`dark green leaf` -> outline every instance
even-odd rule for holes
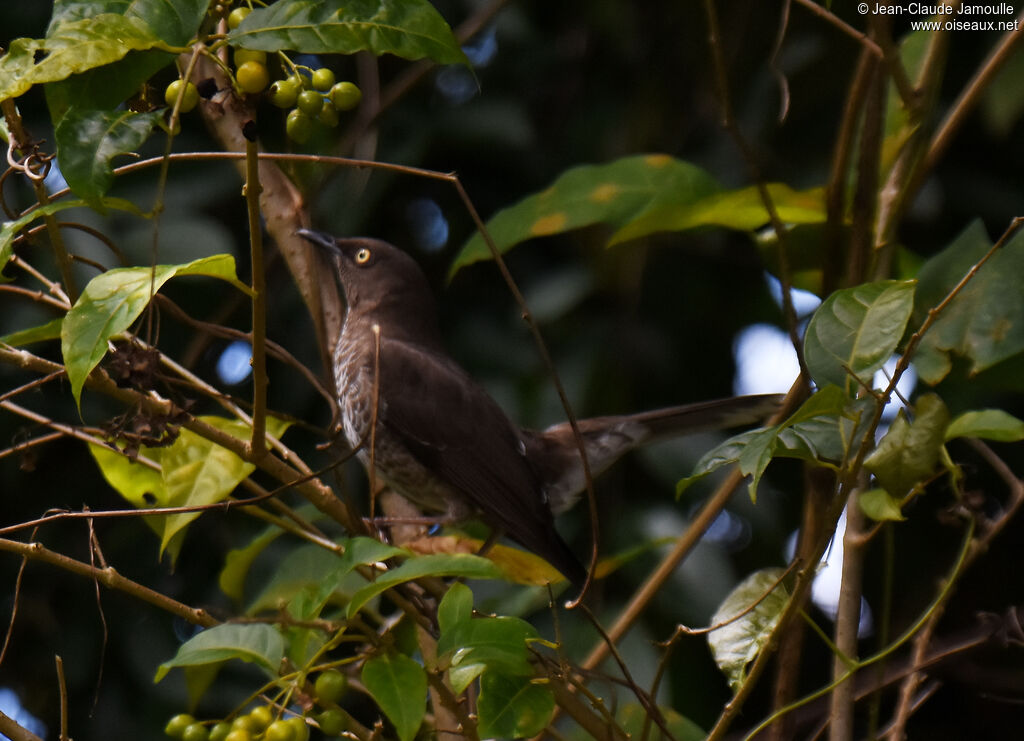
[[[858,388],[849,374],[855,374],[866,387],[871,388],[874,374],[893,354],[902,336],[913,307],[915,283],[911,281],[879,281],[837,291],[827,298],[812,316],[805,336],[804,353],[808,368],[816,384],[820,387],[833,384],[851,393]]]
[[[400,741],[411,741],[420,727],[425,711],[427,680],[423,667],[412,659],[401,654],[393,654],[371,658],[364,664],[361,677],[364,686],[396,729]]]
[[[253,562],[266,547],[285,532],[275,525],[269,527],[250,541],[248,545],[230,550],[225,557],[225,563],[219,577],[219,588],[236,603],[241,603],[243,599],[245,581]]]
[[[469,621],[472,617],[473,603],[473,593],[464,583],[456,582],[449,589],[438,606],[437,615],[438,627],[442,633],[454,630],[458,624]]]
[[[291,550],[275,567],[273,573],[261,592],[247,609],[247,614],[256,614],[264,610],[280,610],[302,590],[316,588],[336,571],[340,559],[339,555],[315,544],[305,543]],[[291,614],[297,620],[310,620],[318,617],[324,604],[315,599],[308,601],[309,614]]]
[[[12,253],[14,239],[23,228],[40,218],[73,208],[89,208],[90,204],[80,199],[71,199],[52,202],[34,209],[28,213],[13,221],[5,221],[0,228],[0,272],[4,268]],[[127,211],[140,216],[145,215],[130,201],[118,198],[103,198],[102,203],[103,207]],[[7,282],[7,279],[0,278],[0,282]]]
[[[351,618],[371,599],[392,586],[426,576],[443,577],[461,577],[475,579],[494,579],[501,578],[501,572],[491,561],[478,556],[467,554],[431,554],[410,558],[400,566],[389,571],[353,595],[347,609],[347,615]]]
[[[476,618],[456,624],[452,629],[441,634],[438,643],[438,660],[443,666],[446,662],[451,669],[463,669],[467,667],[482,666],[489,670],[516,676],[531,676],[534,670],[529,662],[528,642],[540,637],[532,625],[518,618],[503,616]]]
[[[149,302],[151,291],[155,293],[170,278],[181,275],[201,275],[219,278],[248,293],[250,289],[236,278],[234,258],[229,255],[214,255],[182,265],[158,265],[153,268],[121,268],[108,271],[92,279],[65,318],[62,328],[62,352],[73,395],[77,404],[87,376],[106,354],[108,341],[131,325]]]
[[[959,437],[970,437],[987,439],[1002,442],[1014,442],[1024,439],[1024,422],[1002,410],[994,409],[970,411],[960,415],[951,422],[947,428],[945,437],[946,441]]]
[[[410,60],[428,58],[440,64],[469,64],[448,24],[427,0],[280,0],[272,5],[254,10],[228,37],[229,43],[235,46],[264,51],[293,50],[306,53],[325,54],[333,53],[350,54],[360,51],[369,51],[375,55],[392,54]]]
[[[56,0],[46,36],[54,34],[64,25],[106,13],[119,14],[142,22],[160,38],[170,44],[182,46],[189,42],[196,34],[209,6],[208,0]]]
[[[227,623],[204,630],[183,644],[174,658],[160,665],[153,681],[160,682],[171,668],[210,664],[232,659],[237,659],[257,664],[274,675],[278,671],[284,652],[284,640],[277,630],[267,624],[233,624]]]
[[[880,485],[894,497],[902,498],[918,484],[933,473],[938,465],[949,419],[948,409],[936,394],[926,394],[915,403],[915,417],[912,426],[907,420],[902,411],[873,452],[864,461],[865,468],[874,474]]]
[[[43,325],[14,332],[0,338],[0,344],[16,347],[36,342],[59,339],[63,317],[58,317]]]
[[[142,85],[155,73],[172,62],[174,58],[172,54],[155,50],[130,52],[121,60],[45,85],[46,98],[52,120],[58,123],[69,109],[112,111],[138,91]]]
[[[548,688],[534,683],[527,677],[515,677],[487,671],[481,678],[480,691],[478,702],[479,732],[482,738],[530,738],[540,733],[547,724],[554,709],[554,697]]]
[[[783,569],[772,568],[754,572],[733,589],[711,618],[711,624],[715,625],[730,621],[722,627],[708,633],[708,640],[715,662],[724,673],[731,688],[735,691],[742,685],[746,677],[746,667],[761,651],[778,621],[789,599],[788,591],[781,583],[772,590],[772,586],[784,573]],[[757,607],[749,609],[757,601]]]
[[[678,204],[693,204],[721,190],[716,180],[699,167],[662,154],[627,157],[607,164],[579,166],[566,171],[542,192],[530,196],[496,214],[487,224],[488,231],[501,253],[527,239],[559,233],[599,223],[621,228],[655,205],[668,201]],[[452,265],[451,273],[468,264],[491,257],[491,253],[480,235],[476,233],[462,249]]]
[[[127,111],[108,111],[72,109],[67,112],[56,127],[55,135],[61,172],[73,192],[98,207],[102,206],[101,199],[114,182],[112,162],[113,157],[131,152],[143,144],[161,116],[160,112],[134,113]]]
[[[938,383],[950,372],[954,355],[968,359],[970,373],[975,374],[1020,353],[1024,348],[1024,302],[1007,298],[1018,295],[1024,280],[1024,230],[1021,230],[985,264],[942,312],[936,322],[923,337],[914,360],[919,375],[930,384]],[[915,304],[915,321],[922,322],[928,311],[938,305],[971,268],[990,249],[991,244],[980,222],[974,222],[948,247],[925,263],[919,275],[920,286]]]
[[[884,489],[876,488],[860,493],[857,498],[857,503],[862,511],[869,517],[876,521],[901,521],[906,519],[902,514],[899,502]]]

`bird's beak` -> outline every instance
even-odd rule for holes
[[[337,254],[338,250],[335,238],[328,234],[304,228],[297,230],[296,234],[312,244],[333,254]]]

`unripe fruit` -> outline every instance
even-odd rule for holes
[[[337,736],[345,729],[345,716],[340,710],[334,709],[330,709],[323,712],[317,716],[317,721],[323,734],[327,736]]]
[[[296,142],[301,144],[306,142],[309,138],[312,132],[312,119],[300,110],[294,109],[288,115],[286,121],[286,133],[289,138]]]
[[[335,83],[335,76],[333,71],[328,68],[321,68],[314,71],[312,75],[312,84],[315,89],[322,92],[329,91]]]
[[[182,738],[185,729],[195,723],[195,718],[188,714],[179,714],[172,717],[168,722],[164,730],[165,734],[173,738]]]
[[[231,724],[232,730],[244,730],[255,734],[262,730],[258,725],[258,721],[248,714],[236,717]]]
[[[210,733],[206,726],[201,723],[193,723],[185,728],[180,741],[209,741]]]
[[[249,61],[254,61],[266,66],[267,52],[263,51],[243,49],[239,48],[234,50],[234,62],[236,69]]]
[[[323,124],[329,127],[334,127],[338,125],[339,121],[339,116],[337,110],[332,102],[326,99],[318,115],[318,120]]]
[[[347,111],[357,106],[361,100],[362,94],[358,86],[351,82],[344,81],[334,85],[330,90],[329,97],[339,111]]]
[[[250,731],[242,729],[232,729],[225,738],[225,741],[253,741],[253,735]]]
[[[292,727],[293,737],[293,741],[308,741],[310,735],[310,731],[309,727],[301,717],[292,717],[284,721]]]
[[[304,90],[298,94],[297,101],[297,108],[309,117],[316,117],[319,113],[323,105],[323,98],[321,94],[312,90]]]
[[[165,101],[168,106],[173,107],[177,100],[179,95],[184,87],[184,91],[181,104],[178,112],[185,113],[194,109],[198,103],[199,99],[198,90],[194,84],[179,79],[171,82],[167,87],[165,91]]]
[[[295,741],[293,728],[289,722],[285,720],[278,720],[269,725],[264,736],[264,741]]]
[[[229,29],[233,29],[237,28],[253,9],[244,6],[233,9],[228,17],[228,25]]]
[[[314,685],[314,689],[317,700],[323,703],[331,704],[336,703],[343,695],[347,687],[347,678],[342,672],[332,669],[320,673],[316,679]]]
[[[300,88],[291,77],[290,78],[275,81],[271,86],[269,92],[270,101],[276,106],[282,108],[289,108],[295,104]]]
[[[260,730],[266,729],[274,720],[274,711],[268,706],[264,705],[255,707],[249,714]]]
[[[232,730],[231,724],[223,721],[216,723],[210,731],[209,737],[209,741],[225,741]]]
[[[237,68],[236,75],[236,79],[240,88],[247,93],[257,93],[262,91],[267,85],[269,81],[269,75],[265,66],[258,62],[252,61],[248,61]]]

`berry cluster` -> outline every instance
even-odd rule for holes
[[[198,721],[190,714],[177,714],[169,720],[164,729],[166,735],[180,741],[309,741],[310,727],[303,716],[280,717],[278,709],[271,705],[258,705],[245,714],[236,716],[232,720]],[[347,677],[337,670],[327,670],[319,674],[314,684],[315,700],[324,709],[313,717],[321,732],[327,737],[338,736],[345,730],[345,713],[335,706],[347,689]]]

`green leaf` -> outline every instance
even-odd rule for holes
[[[114,157],[131,152],[145,142],[161,115],[159,111],[148,113],[135,113],[117,110],[107,111],[71,109],[59,122],[55,131],[61,173],[74,193],[98,207],[102,205],[100,198],[106,194],[114,180],[112,161]]]
[[[902,410],[876,448],[864,461],[865,468],[874,474],[880,485],[894,497],[901,498],[934,472],[939,462],[949,420],[948,409],[936,394],[927,394],[918,399],[915,405],[915,417],[912,426],[907,420]]]
[[[72,76],[66,79],[46,84],[44,88],[51,121],[59,122],[69,109],[113,111],[123,102],[139,91],[140,87],[155,73],[172,62],[175,56],[161,51],[149,50],[130,53],[119,61]]]
[[[438,606],[437,615],[438,626],[441,633],[453,630],[461,623],[468,621],[472,618],[473,602],[473,593],[465,584],[456,581],[448,590]]]
[[[780,583],[771,590],[772,586],[784,573],[783,569],[771,568],[754,572],[732,590],[711,618],[711,624],[715,625],[730,621],[722,627],[708,633],[708,642],[715,662],[725,675],[730,686],[735,693],[746,679],[746,667],[759,653],[769,638],[789,599],[788,590]],[[759,600],[755,608],[748,609]]]
[[[696,203],[722,189],[716,180],[699,167],[663,154],[650,154],[623,158],[607,164],[579,166],[566,171],[547,188],[499,212],[488,221],[487,230],[502,253],[526,239],[559,233],[599,223],[618,228],[625,226],[656,204],[668,201],[678,204]],[[481,235],[476,234],[468,241],[454,261],[450,274],[471,263],[490,258],[491,254]]]
[[[301,591],[317,587],[336,571],[340,559],[339,555],[315,544],[306,543],[294,548],[277,565],[272,575],[261,592],[247,609],[247,614],[256,614],[264,610],[279,610]],[[311,614],[293,614],[294,618],[301,620],[316,619],[324,604],[314,599],[308,605]]]
[[[534,683],[527,677],[508,676],[488,671],[481,678],[480,692],[478,701],[479,733],[482,738],[530,738],[540,733],[548,723],[554,709],[554,697],[548,688]]]
[[[21,217],[12,221],[5,221],[0,228],[0,272],[4,268],[12,253],[14,239],[23,228],[42,217],[51,215],[72,208],[92,208],[89,203],[80,199],[70,199],[52,202],[34,209]],[[147,216],[137,206],[129,201],[119,198],[105,198],[101,200],[102,207],[126,211],[138,216]],[[1,275],[0,282],[8,282]]]
[[[56,0],[47,33],[49,37],[62,26],[72,22],[83,20],[105,13],[115,13],[141,21],[165,42],[180,46],[189,42],[196,34],[209,6],[208,0]]]
[[[1024,422],[1003,410],[993,409],[971,411],[961,414],[950,423],[946,431],[945,437],[946,441],[959,437],[970,437],[986,439],[1002,442],[1015,442],[1024,439]]]
[[[228,37],[229,44],[250,49],[268,51],[291,50],[314,54],[352,54],[359,51],[368,51],[376,55],[391,54],[410,60],[428,58],[440,64],[470,64],[450,28],[434,7],[425,0],[280,0],[276,4],[254,10]]]
[[[165,506],[176,507],[212,504],[226,499],[238,485],[255,470],[255,465],[247,462],[231,451],[187,429],[181,429],[178,439],[165,450],[161,459]],[[199,516],[201,512],[170,514],[165,519],[160,550],[161,555],[173,537]],[[243,421],[205,415],[199,419],[241,440],[251,438],[251,426]],[[267,416],[266,429],[271,436],[279,437],[291,423]]]
[[[703,741],[708,734],[695,723],[671,708],[658,706],[660,711],[670,732],[675,741]],[[631,739],[639,739],[643,737],[645,727],[648,727],[651,721],[648,711],[638,703],[631,703],[622,706],[616,715],[618,723]],[[653,736],[657,738],[662,736]]]
[[[181,275],[205,275],[225,280],[246,293],[251,293],[250,289],[236,278],[234,257],[227,255],[213,255],[181,265],[158,265],[151,269],[142,267],[113,269],[93,278],[88,284],[64,320],[62,328],[62,348],[65,365],[74,398],[80,405],[80,395],[87,376],[106,354],[108,341],[115,335],[127,329],[141,313],[150,300],[151,291],[155,294],[169,278]]]
[[[188,697],[188,710],[193,712],[215,679],[222,666],[223,662],[193,666],[182,666]]]
[[[428,576],[439,577],[461,577],[475,579],[501,579],[501,572],[492,562],[484,558],[469,554],[430,554],[409,559],[400,566],[389,571],[353,595],[347,609],[347,617],[351,618],[371,599],[391,587],[401,583]]]
[[[87,71],[119,60],[133,50],[159,49],[175,52],[175,47],[162,40],[142,20],[113,13],[101,13],[97,15],[63,23],[51,29],[51,34],[45,39],[16,39],[11,42],[6,54],[0,57],[0,100],[17,97],[28,91],[33,85],[66,79],[71,75]]]
[[[0,344],[16,347],[36,342],[59,339],[63,317],[59,317],[39,326],[16,331],[0,338]]]
[[[756,186],[717,193],[695,201],[665,202],[661,199],[616,232],[608,243],[612,245],[639,238],[655,232],[682,231],[704,226],[719,226],[737,230],[752,231],[771,222],[771,218]],[[812,224],[824,222],[827,217],[824,204],[824,190],[820,188],[804,191],[795,191],[780,182],[765,186],[779,218],[785,224]]]
[[[499,617],[481,617],[458,623],[439,637],[437,649],[439,664],[458,669],[482,664],[488,670],[514,676],[532,676],[533,668],[529,661],[528,643],[539,638],[537,630],[527,622],[516,617],[503,616]]]
[[[400,741],[411,741],[420,727],[425,711],[427,680],[424,668],[412,659],[401,654],[391,654],[371,658],[364,664],[361,677],[364,686],[396,729]]]
[[[900,504],[886,489],[876,488],[860,493],[857,499],[858,506],[867,516],[876,521],[902,521],[906,519],[902,514]]]
[[[676,488],[677,497],[696,481],[728,465],[739,464],[742,475],[750,476],[749,494],[755,500],[758,484],[772,457],[789,457],[834,467],[838,465],[855,442],[861,438],[864,431],[858,428],[851,432],[846,429],[845,419],[859,419],[857,404],[852,404],[843,391],[834,386],[827,386],[814,394],[789,418],[775,427],[750,430],[733,437],[712,449],[699,460],[692,474],[678,482]]]
[[[805,337],[804,352],[807,365],[816,384],[820,387],[833,384],[851,393],[857,389],[849,373],[854,373],[867,388],[872,388],[873,375],[893,354],[902,336],[913,307],[915,285],[913,281],[894,281],[888,280],[865,284],[837,291],[827,298],[812,316]]]
[[[943,310],[934,324],[923,337],[914,359],[915,366],[921,378],[931,384],[938,383],[950,372],[953,355],[969,360],[969,374],[974,375],[1020,353],[1024,348],[1024,302],[1009,298],[1019,296],[1024,280],[1024,229],[1007,243],[983,266]],[[949,246],[926,262],[919,274],[920,286],[915,304],[915,322],[923,322],[929,310],[937,306],[969,270],[990,249],[991,244],[980,222],[974,222]]]
[[[161,681],[171,668],[211,664],[236,659],[256,664],[273,674],[277,674],[284,651],[284,640],[277,630],[267,624],[239,624],[225,623],[202,631],[181,646],[173,659],[161,664],[156,673],[155,682]]]
[[[251,540],[249,544],[243,547],[230,550],[226,556],[224,566],[220,573],[219,582],[220,589],[236,603],[241,603],[244,596],[244,586],[246,578],[255,559],[275,540],[285,532],[275,525],[267,528],[261,533]]]

